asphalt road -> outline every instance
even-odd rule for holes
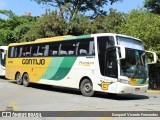
[[[149,92],[142,94],[135,95],[131,94],[123,95],[116,95],[116,96],[108,94],[101,93],[97,93],[92,97],[86,97],[82,96],[80,92],[76,90],[65,88],[61,88],[53,86],[43,85],[34,84],[30,87],[25,87],[22,85],[17,85],[15,81],[10,80],[0,79],[0,111],[12,110],[17,111],[156,111],[160,110],[160,93],[150,92]],[[80,119],[91,120],[127,120],[125,119],[133,120],[137,120],[140,118],[136,117],[85,117],[81,118],[77,117],[69,117],[71,113],[64,115],[67,117],[56,117],[50,118],[52,117],[34,118],[23,118],[24,119],[23,120],[27,119],[32,120],[68,120],[73,119],[73,120],[77,119],[82,120]],[[142,117],[139,119],[150,120],[159,120],[159,117]],[[12,120],[23,119],[21,118],[0,118],[0,120]],[[91,113],[89,114],[95,114],[95,112]]]

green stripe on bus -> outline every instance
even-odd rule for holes
[[[47,69],[41,78],[42,79],[51,79],[49,78],[53,77],[53,75],[55,75],[59,68],[59,67],[61,64],[63,60],[63,57],[59,57],[55,58],[52,58],[52,59]]]
[[[65,57],[62,62],[58,70],[54,76],[49,79],[51,80],[61,80],[68,74],[71,69],[77,58],[78,57]]]
[[[53,58],[50,64],[49,65],[48,69],[46,71],[42,77],[42,79],[53,80],[62,80],[69,72],[75,62],[77,58],[78,57],[61,57],[57,58]]]
[[[90,35],[86,35],[76,36],[68,36],[64,38],[64,40],[68,40],[77,39],[90,38],[91,37],[91,33]]]

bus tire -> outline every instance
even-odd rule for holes
[[[15,78],[18,85],[22,85],[23,84],[21,76],[21,75],[18,71],[18,74],[17,72]]]
[[[26,88],[27,87],[29,86],[29,77],[28,73],[24,73],[23,78],[22,76],[23,84]]]
[[[89,97],[93,96],[94,92],[93,90],[93,86],[92,82],[88,79],[84,79],[81,83],[80,86],[80,90],[82,94],[83,95]]]

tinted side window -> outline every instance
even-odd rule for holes
[[[67,41],[61,42],[60,47],[59,55],[69,55],[69,56],[77,54],[76,53],[76,41],[75,40],[73,41]]]
[[[38,56],[38,55],[37,52],[38,54],[37,48],[38,50],[38,45],[32,45],[31,48],[31,56]]]
[[[97,46],[98,48],[98,52],[99,54],[103,54],[106,50],[107,48],[112,47],[115,45],[114,42],[114,38],[111,36],[106,36],[108,37],[105,36],[103,37],[99,37],[97,38],[98,42],[98,46]]]
[[[44,56],[45,49],[45,45],[43,44],[38,44],[37,51],[37,56]]]
[[[57,56],[59,51],[59,42],[52,42],[50,43],[49,44],[49,51],[48,56]]]
[[[18,46],[14,47],[9,47],[8,55],[9,59],[11,56],[11,58],[16,57],[20,57],[20,47]]]
[[[44,56],[48,56],[49,54],[49,44],[45,44],[47,45],[44,45]]]
[[[95,53],[94,39],[92,38],[87,38],[89,39],[73,40],[64,41],[58,42],[60,41],[54,42],[50,42],[46,43],[36,44],[23,45],[19,46],[9,47],[9,57],[23,57],[46,56],[69,56],[78,55],[82,56],[89,55],[94,55]]]
[[[22,46],[24,47],[20,47],[20,56],[25,57],[31,56],[31,47],[29,46]],[[22,49],[22,53],[21,55],[21,51]]]
[[[9,58],[14,57],[14,49],[16,48],[12,47],[9,47],[8,52],[8,56]]]
[[[94,43],[93,38],[87,38],[89,39],[78,40],[78,55],[94,55],[95,54]]]
[[[19,53],[18,55],[17,53],[18,57],[23,57],[24,48],[25,47],[21,46],[17,48],[19,48]]]

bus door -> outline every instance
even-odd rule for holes
[[[99,62],[100,72],[103,77],[104,75],[104,80],[109,81],[109,82],[112,81],[117,81],[118,75],[117,63],[116,52],[116,48],[114,46],[115,44],[113,36],[101,36],[103,37],[98,37],[97,40],[98,54]]]
[[[118,73],[117,64],[116,49],[111,47],[112,48],[108,48],[106,51],[105,56],[105,66],[104,71],[105,73],[104,72],[105,76],[113,78],[118,78]]]

